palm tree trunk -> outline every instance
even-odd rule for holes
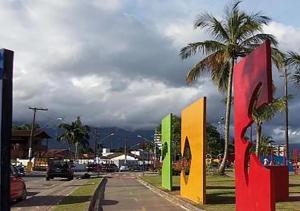
[[[287,87],[288,83],[288,78],[287,80],[288,75],[287,73],[287,69],[285,66],[284,71],[284,80],[285,84],[284,88],[285,94],[285,137],[286,153],[286,161],[288,164],[289,156],[289,144],[288,127],[288,85]]]
[[[256,148],[255,152],[257,156],[258,158],[259,156],[260,151],[259,153],[259,151],[261,139],[261,132],[262,128],[260,123],[257,123],[256,126]]]
[[[232,88],[233,76],[233,72],[235,60],[233,57],[231,60],[231,67],[229,73],[227,88],[227,95],[226,108],[225,125],[224,150],[224,155],[221,163],[219,169],[219,174],[223,175],[225,172],[225,166],[228,155],[229,136],[230,122],[231,107],[232,95]]]
[[[77,160],[78,154],[78,142],[76,142],[75,145],[75,160]]]

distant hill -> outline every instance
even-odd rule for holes
[[[92,149],[94,148],[95,139],[95,135],[94,131],[96,130],[100,137],[97,138],[98,144],[102,144],[103,147],[108,148],[117,149],[124,148],[126,140],[128,148],[132,147],[133,148],[137,148],[139,143],[146,141],[142,138],[138,137],[139,135],[152,142],[153,138],[154,130],[143,130],[129,131],[121,128],[115,127],[98,128],[92,127],[90,133],[90,138],[89,142]],[[44,129],[52,138],[48,140],[49,149],[59,149],[66,148],[66,144],[57,141],[56,139],[57,135],[62,133],[62,129],[50,128],[46,128]],[[115,135],[108,136],[113,133]],[[43,142],[46,144],[46,141]]]

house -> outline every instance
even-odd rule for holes
[[[15,159],[14,160],[18,158],[23,159],[27,159],[28,157],[29,143],[31,131],[29,130],[12,130],[11,143],[11,159]],[[46,152],[48,148],[48,139],[51,138],[44,130],[36,130],[33,137],[32,146],[33,157],[41,157],[41,154]],[[45,145],[42,144],[43,140],[47,139],[47,144]]]
[[[143,163],[143,162],[140,156],[135,155],[131,153],[127,153],[126,155],[123,153],[112,153],[114,154],[107,155],[106,158],[106,164],[108,160],[110,162],[108,163],[113,163],[117,166],[119,167],[126,164],[127,165],[131,166],[138,165],[142,165]]]

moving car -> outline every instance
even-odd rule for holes
[[[15,167],[11,166],[10,181],[10,197],[11,201],[15,201],[25,200],[27,197],[27,191],[26,186],[24,181],[20,176],[18,173],[17,169]]]
[[[68,180],[72,180],[74,178],[74,174],[71,163],[69,162],[64,161],[60,160],[49,160],[48,165],[47,173],[46,175],[46,179],[47,181],[54,178],[54,177],[67,178]]]

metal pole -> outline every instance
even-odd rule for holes
[[[13,83],[12,79],[13,75],[13,62],[14,52],[3,48],[0,52],[0,114],[0,162],[1,166],[0,171],[0,211],[9,211],[10,209],[10,157],[10,153],[12,121],[12,105],[13,97],[12,99],[13,91]]]

